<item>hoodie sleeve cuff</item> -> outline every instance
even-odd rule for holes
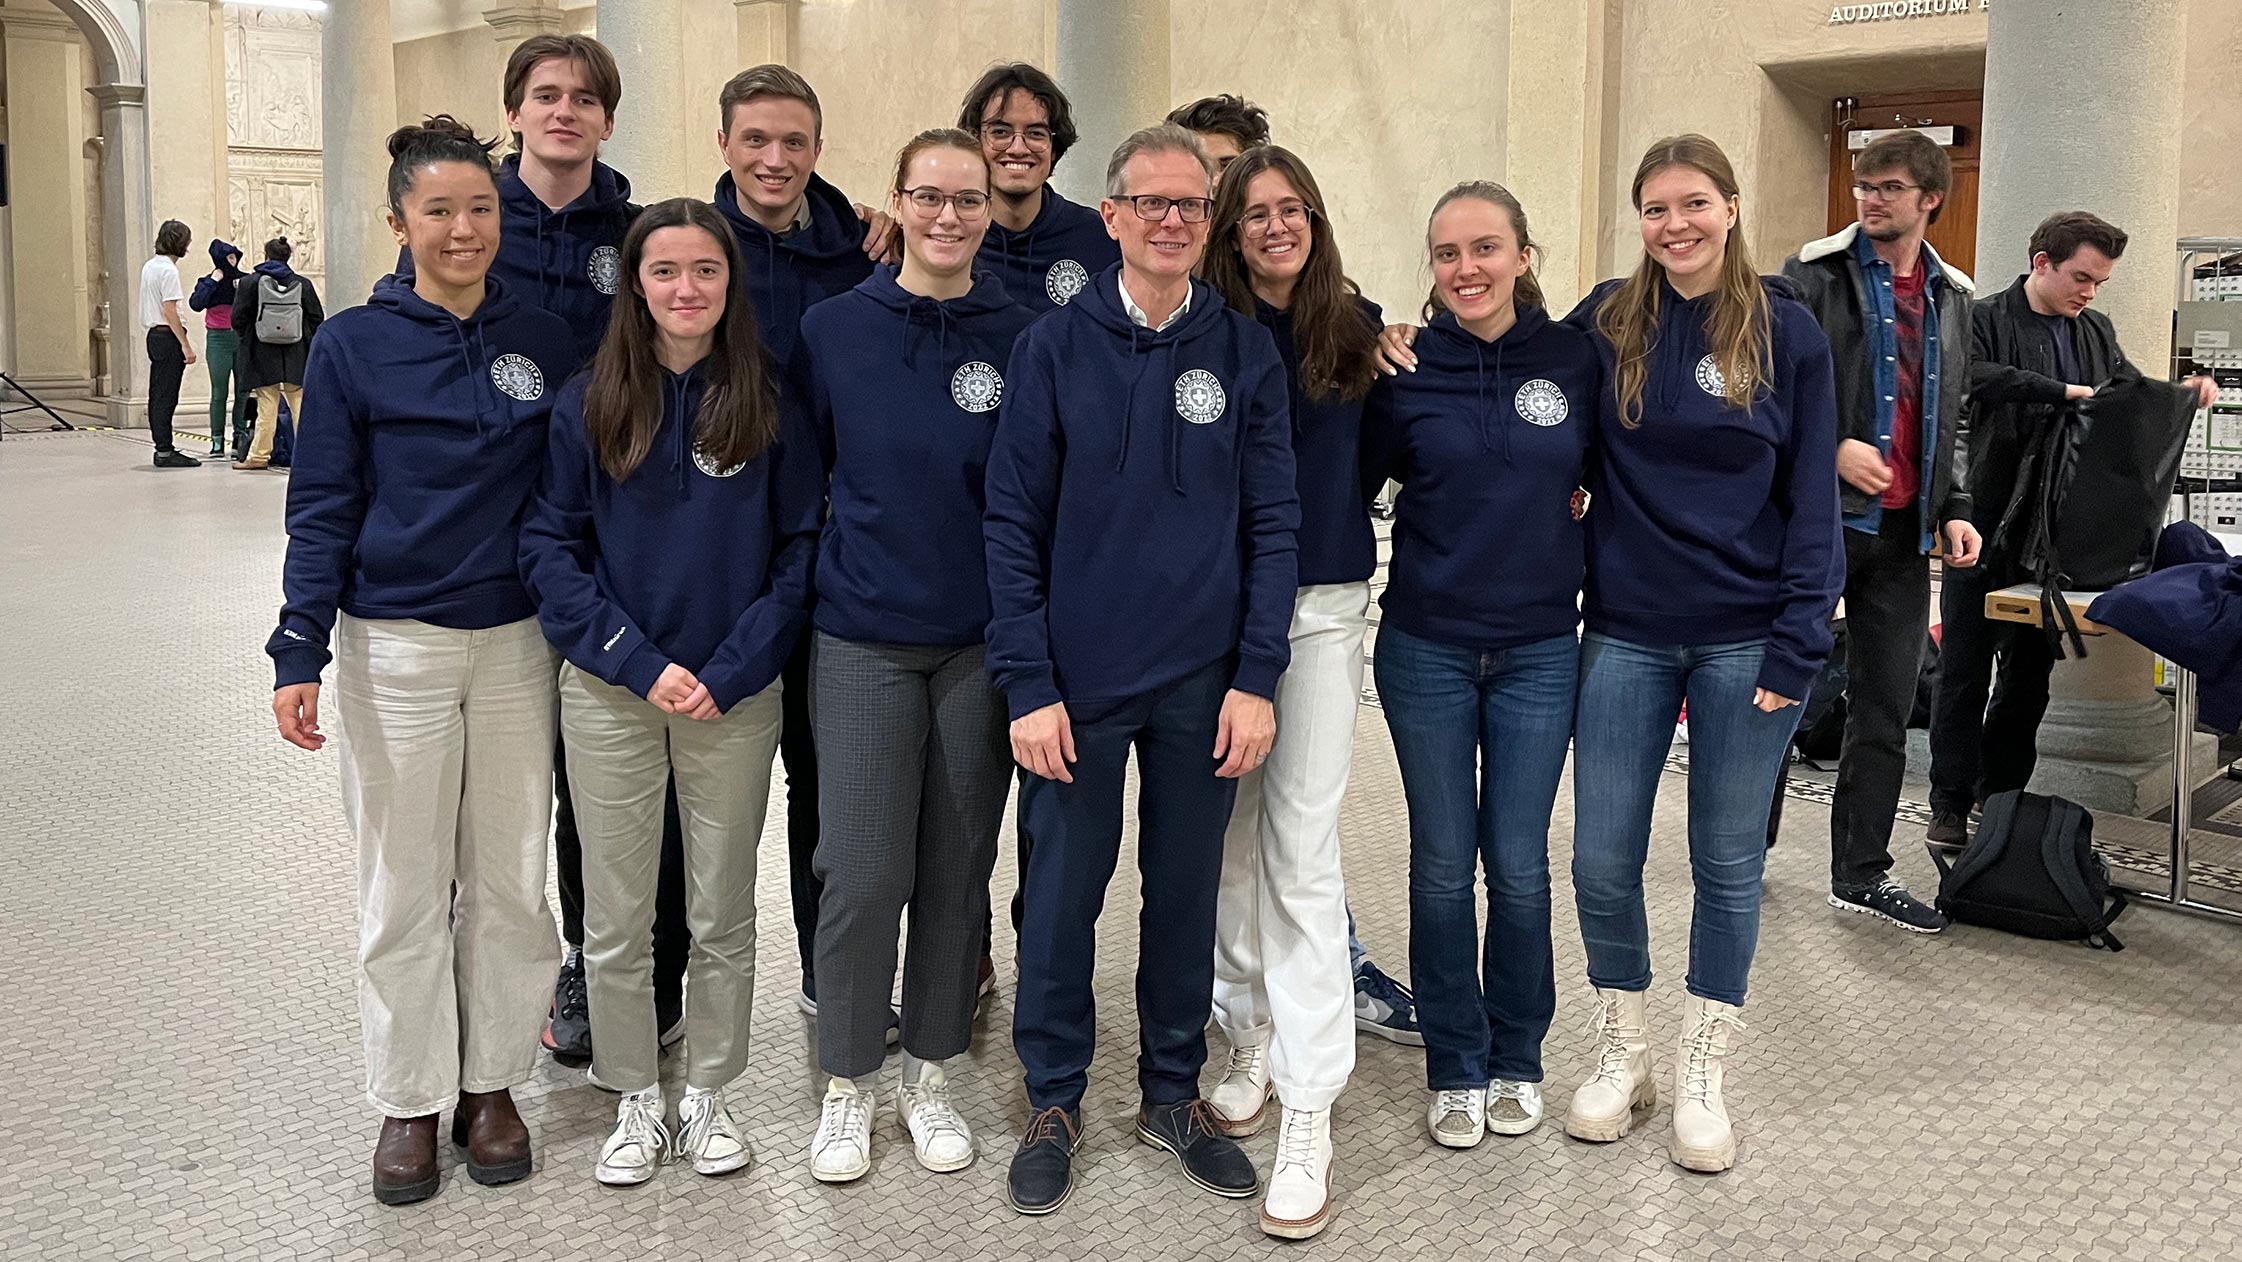
[[[1756,686],[1777,695],[1802,703],[1807,700],[1814,680],[1820,672],[1821,664],[1804,662],[1780,652],[1771,643],[1767,648],[1756,682]]]
[[[1008,684],[1005,688],[1010,720],[1016,720],[1036,711],[1063,701],[1051,671],[1044,670]]]
[[[642,699],[647,698],[650,691],[670,663],[663,653],[649,640],[640,643],[629,655],[617,671],[614,682],[630,690]]]
[[[1277,683],[1286,668],[1286,662],[1242,654],[1231,684],[1233,689],[1273,701]]]
[[[273,655],[275,666],[275,690],[303,684],[318,685],[321,681],[321,674],[330,656],[322,650],[308,647],[284,651]]]

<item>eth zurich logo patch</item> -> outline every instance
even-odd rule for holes
[[[692,452],[694,465],[707,476],[718,478],[729,478],[740,472],[746,466],[744,462],[725,467],[718,465],[714,459],[696,444]]]
[[[1219,382],[1212,373],[1204,369],[1191,369],[1178,377],[1174,389],[1176,407],[1180,415],[1190,423],[1203,425],[1212,423],[1221,417],[1226,407],[1226,396]]]
[[[1707,353],[1697,364],[1695,370],[1695,381],[1702,390],[1709,395],[1726,398],[1726,384],[1725,377],[1712,355]]]
[[[604,295],[613,296],[618,292],[621,275],[621,257],[616,247],[603,245],[592,251],[587,264],[587,273],[595,288]]]
[[[519,354],[509,353],[500,356],[492,363],[490,374],[494,385],[505,394],[517,400],[527,402],[540,398],[544,391],[544,378],[542,372],[534,362]]]
[[[1532,424],[1545,427],[1554,426],[1564,421],[1569,414],[1569,404],[1562,390],[1550,380],[1536,378],[1522,385],[1515,395],[1514,404],[1518,415]]]
[[[1055,305],[1064,306],[1088,285],[1089,276],[1083,265],[1073,259],[1060,259],[1047,270],[1045,285],[1047,296]]]
[[[1004,381],[991,364],[981,361],[972,361],[963,365],[954,373],[950,386],[951,396],[958,407],[969,413],[984,413],[996,409],[1001,398]]]

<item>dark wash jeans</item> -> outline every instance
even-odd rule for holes
[[[1894,865],[1889,846],[1906,764],[1906,726],[1914,704],[1928,622],[1929,592],[1928,561],[1920,551],[1916,509],[1885,510],[1879,533],[1844,530],[1848,573],[1844,598],[1847,620],[1847,716],[1831,812],[1831,881],[1834,889],[1874,887]]]
[[[1984,615],[1985,596],[2003,584],[1981,568],[1949,572],[1942,580],[1941,656],[1934,696],[1930,741],[1932,754],[1930,803],[1934,810],[1965,816],[1991,793],[2027,788],[2036,763],[2036,732],[2047,706],[2055,653],[2053,641],[2036,625],[2000,623]]]

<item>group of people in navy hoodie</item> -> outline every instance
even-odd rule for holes
[[[346,816],[360,847],[360,995],[379,1200],[402,1204],[436,1192],[436,1123],[449,1107],[471,1178],[501,1184],[530,1173],[531,1139],[510,1097],[561,1020],[544,869],[559,747],[576,832],[580,994],[593,1082],[621,1096],[595,1177],[640,1184],[673,1159],[720,1176],[752,1159],[741,1111],[755,960],[754,882],[773,764],[799,721],[810,840],[793,844],[795,914],[826,1085],[808,1148],[812,1175],[836,1183],[869,1173],[887,1044],[903,1044],[896,1113],[927,1169],[961,1170],[978,1150],[949,1083],[987,983],[988,887],[1015,774],[1024,853],[1013,1035],[1030,1108],[1006,1181],[1015,1210],[1048,1214],[1070,1195],[1095,1045],[1095,928],[1118,858],[1132,757],[1142,878],[1137,1135],[1208,1192],[1263,1199],[1265,1232],[1311,1237],[1332,1214],[1332,1105],[1352,1068],[1347,910],[1337,842],[1377,559],[1368,506],[1389,478],[1401,485],[1374,669],[1410,808],[1410,951],[1426,1050],[1428,1135],[1449,1148],[1537,1127],[1553,988],[1547,834],[1568,747],[1576,760],[1574,883],[1599,1013],[1594,1062],[1566,1109],[1568,1134],[1612,1141],[1653,1107],[1642,867],[1672,719],[1686,702],[1693,731],[1689,832],[1696,905],[1672,1081],[1674,1161],[1708,1171],[1735,1161],[1721,1078],[1749,980],[1768,799],[1841,587],[1829,347],[1810,315],[1749,266],[1730,164],[1703,136],[1661,140],[1634,178],[1645,256],[1558,322],[1543,307],[1525,209],[1498,184],[1458,184],[1431,211],[1424,325],[1389,327],[1346,277],[1321,189],[1295,153],[1248,148],[1220,178],[1195,134],[1169,123],[1135,133],[1113,154],[1095,213],[1045,191],[1023,217],[1018,173],[1058,138],[1000,92],[972,130],[930,129],[902,148],[884,214],[854,206],[813,174],[823,121],[809,85],[783,66],[754,67],[726,86],[718,199],[631,207],[626,182],[591,159],[620,99],[611,58],[587,37],[539,37],[508,67],[509,126],[586,155],[571,184],[441,117],[393,135],[389,196],[401,267],[314,343],[274,661],[281,735],[317,750],[321,672],[335,665]],[[1274,1096],[1279,1137],[1266,1181],[1234,1141],[1266,1124]],[[672,1120],[657,1061],[682,1036],[686,1085]],[[1210,1012],[1230,1038],[1218,1083],[1202,1093]],[[1117,257],[1090,267],[1092,222]],[[888,1006],[905,924],[901,1013]]]

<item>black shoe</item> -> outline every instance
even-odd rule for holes
[[[663,993],[661,988],[657,988],[656,1009],[659,1048],[665,1050],[683,1039],[686,1031],[685,1001],[681,982],[678,992],[674,994]]]
[[[1840,909],[1873,915],[1909,931],[1922,934],[1937,934],[1950,922],[1944,914],[1918,901],[1899,883],[1886,876],[1878,885],[1861,889],[1834,888],[1828,898],[1830,905]]]
[[[1244,1198],[1253,1196],[1260,1190],[1253,1164],[1236,1143],[1220,1133],[1213,1114],[1202,1098],[1170,1104],[1146,1106],[1138,1116],[1137,1133],[1140,1140],[1178,1155],[1185,1177],[1197,1186],[1225,1197]]]
[[[1957,812],[1937,810],[1926,830],[1925,837],[1930,844],[1942,846],[1957,847],[1967,844],[1969,833],[1968,819]]]
[[[1072,1189],[1071,1158],[1079,1139],[1079,1115],[1060,1107],[1050,1107],[1035,1115],[1024,1133],[1009,1169],[1007,1196],[1009,1204],[1020,1214],[1035,1216],[1051,1213],[1064,1203]]]
[[[589,1062],[592,1056],[591,1034],[588,1017],[588,997],[585,968],[581,948],[570,947],[559,972],[550,1021],[542,1037],[543,1047],[558,1061],[572,1067],[581,1067]]]
[[[155,452],[153,459],[154,468],[187,468],[200,467],[203,462],[174,449],[163,449]]]

